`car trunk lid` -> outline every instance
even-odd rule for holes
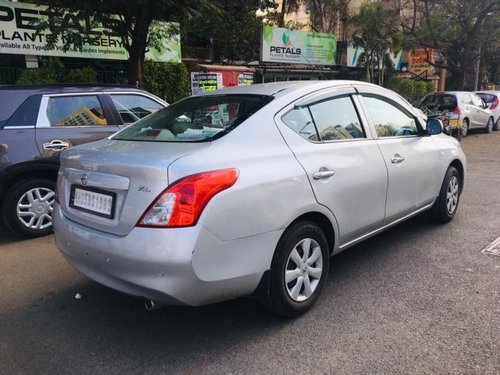
[[[144,212],[155,199],[172,181],[168,181],[168,167],[172,162],[201,148],[209,147],[210,143],[176,143],[129,141],[118,141],[108,139],[68,149],[62,155],[58,183],[59,201],[64,215],[70,219],[91,228],[121,236],[128,234],[136,224]]]

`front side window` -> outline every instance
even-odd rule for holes
[[[81,96],[71,96],[51,97],[49,98],[46,112],[51,127],[85,126],[107,125],[107,121],[103,109],[97,96],[93,95],[83,95]]]
[[[257,95],[216,95],[212,96],[193,97],[185,99],[156,112],[140,120],[113,136],[114,140],[169,142],[193,142],[211,140],[222,136],[237,126],[273,99],[269,96]]]
[[[418,136],[418,130],[415,118],[395,105],[379,97],[371,96],[362,96],[367,107],[374,124],[376,132],[378,137],[412,136]]]
[[[130,124],[150,114],[155,112],[164,107],[163,105],[151,99],[141,95],[131,94],[113,94],[111,95],[112,100],[120,115],[124,124]]]

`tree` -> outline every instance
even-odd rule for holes
[[[325,33],[336,33],[340,22],[348,19],[348,10],[351,0],[302,0],[310,16],[310,26],[312,30]]]
[[[203,47],[210,46],[215,49],[215,60],[222,61],[250,61],[258,59],[260,42],[260,38],[262,27],[262,18],[257,16],[257,10],[272,9],[276,6],[274,0],[249,0],[245,1],[233,0],[216,0],[214,2],[223,13],[224,17],[220,17],[216,14],[200,14],[188,20],[181,22],[182,38],[183,43],[191,46],[196,45]]]
[[[387,60],[388,54],[397,52],[401,49],[402,43],[402,33],[400,29],[400,18],[396,11],[392,8],[378,2],[376,3],[365,3],[361,6],[359,14],[352,17],[351,21],[354,27],[353,41],[355,47],[361,47],[364,51],[364,59],[368,81],[375,82],[375,70],[379,69],[378,85],[383,85],[384,77],[384,64]]]
[[[283,0],[279,9],[269,15],[268,19],[270,24],[274,24],[279,27],[296,28],[301,28],[307,25],[312,31],[327,33],[336,33],[339,23],[348,19],[348,10],[351,0]],[[309,15],[309,21],[305,23],[298,21],[293,21],[285,22],[285,15],[298,11],[302,6]]]
[[[66,0],[42,0],[41,3],[48,5],[48,21],[40,24],[39,29],[49,28],[54,37],[50,43],[54,43],[63,36],[66,48],[74,47],[81,48],[85,41],[97,35],[91,35],[77,22],[65,22],[66,27],[61,27],[62,15],[68,10],[73,13],[75,18],[83,19],[94,25],[101,25],[120,37],[123,44],[129,55],[129,60],[128,78],[129,82],[141,81],[145,54],[149,43],[163,35],[150,37],[149,32],[150,27],[154,21],[178,21],[182,19],[189,18],[204,12],[210,12],[221,15],[220,9],[210,0],[185,0],[181,1],[169,0],[98,0],[88,1]],[[175,30],[163,30],[167,33]]]
[[[500,4],[499,0],[407,0],[406,7],[412,11],[402,20],[403,27],[408,47],[431,49],[435,50],[440,58],[435,60],[428,56],[428,62],[438,68],[444,68],[452,73],[452,87],[461,90],[469,86],[472,90],[471,83],[467,86],[467,81],[471,81],[473,71],[477,61],[481,54],[481,46],[490,44],[485,42],[491,40],[492,35],[497,35],[500,28],[499,18]],[[492,55],[498,55],[500,51],[497,43]],[[487,49],[491,52],[491,48]]]

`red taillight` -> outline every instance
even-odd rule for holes
[[[496,109],[496,108],[499,104],[499,100],[497,96],[495,96],[490,106],[490,108],[491,110]]]
[[[175,182],[164,191],[157,198],[145,212],[137,224],[137,226],[144,227],[182,227],[195,225],[208,202],[218,193],[234,185],[238,178],[240,172],[236,169],[226,169],[200,173],[186,177]]]

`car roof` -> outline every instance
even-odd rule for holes
[[[134,86],[111,84],[48,84],[40,85],[0,85],[0,92],[4,91],[21,92],[30,92],[30,94],[61,93],[83,92],[90,91],[143,91]]]
[[[47,84],[45,85],[0,85],[0,121],[7,120],[12,115],[22,102],[23,102],[29,97],[33,95],[55,94],[91,92],[144,92],[134,86],[106,84]]]
[[[299,88],[320,89],[328,87],[333,87],[349,85],[354,85],[358,86],[363,85],[380,87],[379,86],[360,81],[344,80],[309,80],[307,81],[289,81],[266,83],[247,85],[229,87],[220,89],[214,92],[207,93],[201,95],[226,94],[243,94],[258,95],[279,96]]]

